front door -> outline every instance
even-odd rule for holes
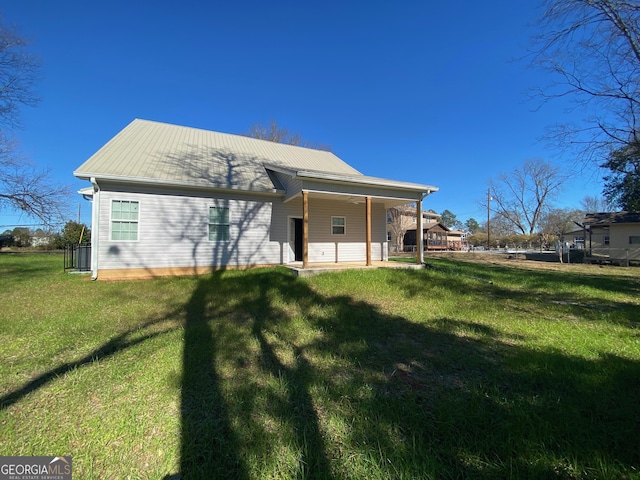
[[[302,218],[290,218],[289,225],[289,261],[303,261],[303,223]]]

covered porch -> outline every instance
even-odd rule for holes
[[[304,171],[288,171],[276,168],[276,173],[286,192],[285,204],[300,204],[299,218],[289,218],[289,253],[286,265],[298,272],[302,270],[324,271],[339,268],[379,268],[383,266],[391,268],[401,268],[394,262],[387,262],[386,212],[389,208],[412,203],[416,204],[416,223],[422,224],[422,202],[426,196],[437,191],[438,187],[357,175],[341,175]],[[323,256],[318,255],[318,248],[325,248],[332,262],[325,261]],[[421,267],[424,257],[420,252],[416,264]],[[375,256],[372,251],[375,245]]]

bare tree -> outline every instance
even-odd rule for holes
[[[66,203],[69,192],[67,187],[51,182],[49,170],[40,170],[30,163],[17,152],[17,142],[8,132],[20,126],[19,110],[21,106],[34,106],[38,100],[32,89],[38,76],[38,64],[36,58],[28,52],[26,42],[16,33],[15,29],[7,27],[0,19],[0,209],[8,207],[21,211],[48,224],[61,219],[66,209]]]
[[[303,139],[299,133],[295,132],[291,132],[287,129],[279,126],[275,120],[271,120],[268,126],[265,126],[259,123],[254,124],[245,135],[254,138],[271,141],[273,142],[294,145],[318,150],[331,151],[331,146],[324,144],[317,144]]]
[[[534,65],[552,74],[552,83],[544,86],[533,93],[544,100],[565,98],[573,102],[572,111],[581,111],[583,118],[578,124],[557,125],[551,129],[550,138],[560,146],[577,148],[583,160],[595,161],[598,165],[611,151],[639,141],[640,82],[640,6],[637,0],[544,0],[544,10],[537,26],[540,34],[536,36],[533,58]]]
[[[558,194],[565,179],[558,168],[541,160],[530,159],[524,162],[523,167],[515,170],[509,174],[501,174],[496,181],[491,180],[489,188],[491,200],[490,207],[493,212],[507,221],[517,232],[530,235],[534,233],[545,211],[553,197]]]
[[[613,211],[613,207],[605,198],[596,196],[586,196],[580,201],[581,209],[586,213],[590,213],[609,212]]]
[[[584,213],[582,210],[562,209],[549,209],[541,219],[540,226],[541,233],[555,236],[557,239],[561,240],[567,234],[578,229],[576,222],[582,222],[584,218]]]
[[[396,246],[398,252],[403,251],[404,245],[404,237],[408,229],[416,226],[416,211],[415,204],[402,206],[390,208],[387,212],[387,224],[392,237],[391,239],[392,245]]]

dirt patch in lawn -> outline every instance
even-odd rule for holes
[[[528,259],[524,253],[497,253],[475,252],[437,252],[437,253],[425,253],[425,262],[429,262],[429,259],[440,258],[445,258],[460,261],[513,267],[518,268],[537,270],[564,271],[569,271],[575,273],[584,272],[582,273],[592,274],[603,269],[619,275],[630,276],[638,276],[640,273],[639,267],[621,267],[606,265],[589,264],[579,263],[560,263],[557,256],[552,254],[544,254],[545,260],[532,259]]]

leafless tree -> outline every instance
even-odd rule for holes
[[[65,211],[69,192],[68,188],[50,181],[50,171],[38,169],[17,152],[17,143],[10,131],[20,126],[19,109],[23,106],[34,106],[39,101],[32,89],[39,73],[37,58],[27,50],[27,44],[17,33],[15,29],[6,26],[0,18],[0,209],[9,207],[24,212],[29,216],[36,218],[46,224],[61,220]]]
[[[279,126],[275,120],[271,120],[268,126],[263,125],[259,123],[254,124],[245,135],[254,138],[280,143],[299,146],[318,150],[331,151],[331,146],[324,144],[317,144],[303,139],[299,133],[295,132],[291,132],[287,129]]]
[[[516,232],[529,235],[534,233],[544,213],[554,196],[558,194],[566,177],[561,173],[560,169],[542,160],[536,159],[531,159],[524,162],[523,166],[508,174],[503,173],[495,180],[490,180],[490,210],[512,225]]]
[[[391,244],[396,246],[398,252],[403,251],[404,246],[403,244],[405,235],[408,229],[416,226],[416,211],[415,204],[405,206],[395,207],[388,209],[388,227],[391,234]]]
[[[637,0],[543,0],[543,14],[536,26],[540,33],[535,38],[533,54],[533,65],[551,73],[551,83],[541,87],[534,92],[537,97],[546,100],[561,98],[569,99],[572,103],[571,111],[583,115],[578,123],[557,125],[551,128],[549,136],[556,145],[576,148],[582,160],[600,164],[611,151],[639,142],[640,85],[640,5]]]
[[[567,234],[578,229],[576,222],[581,223],[584,218],[584,213],[582,210],[570,209],[551,209],[546,212],[541,220],[540,225],[541,233],[555,236],[556,238],[560,240]]]
[[[596,196],[586,196],[580,201],[581,208],[584,212],[589,213],[610,212],[614,210],[612,206],[605,198]]]

